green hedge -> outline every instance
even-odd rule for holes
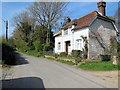
[[[35,48],[36,51],[38,52],[43,50],[43,48],[41,42],[38,40],[37,40],[33,42],[33,44]]]
[[[6,42],[4,40],[1,44],[0,42],[0,47],[2,47],[2,63],[5,64],[10,65],[14,65],[16,62],[15,53],[13,48],[9,46],[10,45]]]
[[[45,45],[44,47],[44,51],[52,51],[53,49],[53,47],[49,45]]]
[[[82,57],[82,51],[80,50],[72,50],[72,56],[77,57]]]
[[[67,52],[61,52],[59,56],[63,57],[61,56],[67,56]]]
[[[102,61],[110,61],[111,59],[111,55],[100,55],[101,62]]]

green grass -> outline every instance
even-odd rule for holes
[[[107,62],[88,62],[80,64],[79,68],[80,67],[82,69],[87,70],[100,71],[105,71],[116,70],[120,70],[120,65],[113,65],[111,61]]]
[[[75,65],[75,63],[71,61],[59,60],[56,61],[63,63],[70,65]]]
[[[75,65],[75,63],[71,61],[59,60],[54,59],[50,57],[47,57],[48,60],[57,60],[55,61],[59,62],[70,65]]]
[[[38,52],[34,50],[27,50],[26,52],[20,49],[19,48],[18,52],[21,52],[25,54],[37,57],[41,57],[44,56],[42,52]]]

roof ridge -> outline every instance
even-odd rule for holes
[[[96,12],[98,16],[98,12],[95,10],[93,11],[92,12],[85,15],[78,18],[76,19],[81,19],[82,18],[95,12]]]

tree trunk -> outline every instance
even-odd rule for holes
[[[50,29],[47,31],[47,35],[46,44],[49,45],[50,45],[50,37],[51,39],[50,34],[51,30]]]

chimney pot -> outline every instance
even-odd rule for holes
[[[106,6],[106,2],[102,0],[101,1],[97,3],[98,7],[98,12],[99,12],[104,16],[106,16],[106,12],[105,8]]]

